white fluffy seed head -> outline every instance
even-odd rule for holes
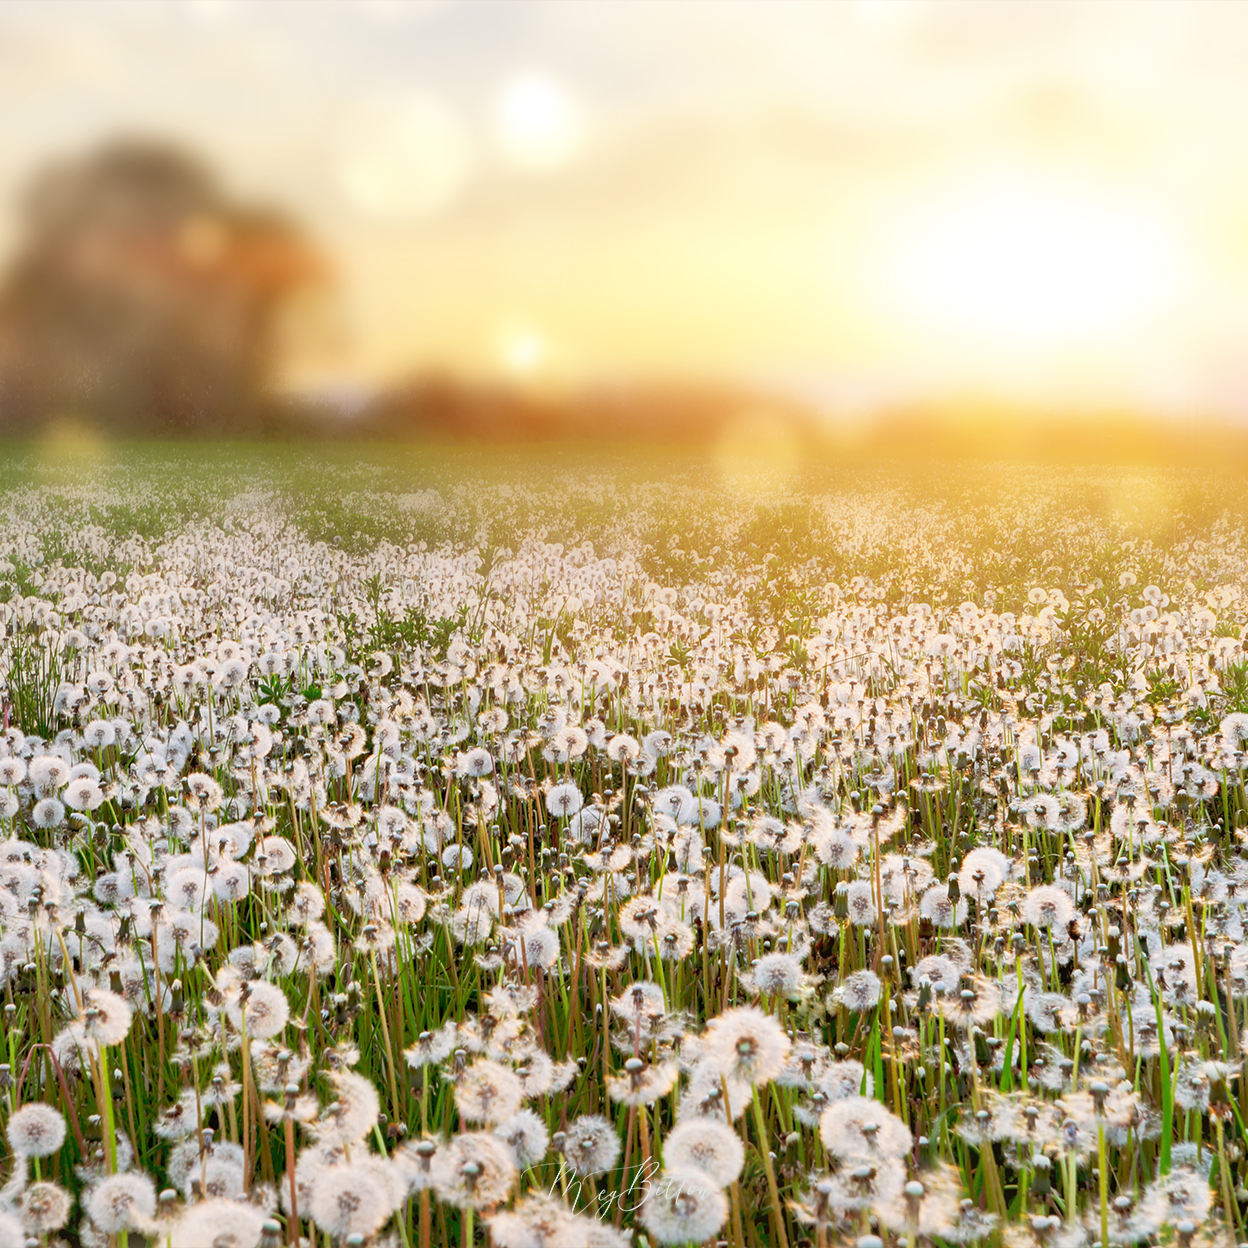
[[[457,1110],[465,1122],[495,1124],[511,1117],[519,1110],[523,1099],[523,1088],[520,1080],[511,1069],[489,1059],[482,1059],[467,1068],[457,1081],[454,1096]]]
[[[509,1145],[488,1132],[468,1132],[455,1136],[446,1147],[438,1151],[432,1166],[433,1185],[440,1199],[459,1208],[486,1208],[499,1204],[508,1198],[517,1178],[517,1172]]]
[[[766,1084],[783,1070],[791,1044],[777,1020],[752,1007],[741,1007],[728,1010],[711,1020],[704,1035],[703,1060],[725,1077],[739,1079],[756,1086]]]
[[[820,1123],[820,1132],[824,1145],[832,1155],[844,1163],[877,1161],[881,1158],[902,1158],[911,1148],[913,1141],[910,1131],[903,1122],[877,1101],[858,1096],[835,1102],[824,1111]]]
[[[103,1047],[120,1044],[128,1035],[132,1020],[132,1010],[124,998],[105,989],[92,988],[83,993],[83,1009],[79,1020],[88,1039]]]
[[[640,1213],[640,1220],[656,1241],[662,1244],[701,1243],[717,1232],[728,1219],[728,1202],[722,1191],[702,1171],[671,1169],[662,1174],[649,1190]]]
[[[30,1184],[23,1190],[20,1200],[20,1215],[24,1229],[32,1235],[41,1236],[64,1227],[69,1218],[73,1203],[72,1195],[58,1184],[50,1181],[39,1181]]]
[[[561,1147],[568,1166],[578,1175],[585,1176],[601,1173],[612,1168],[615,1164],[620,1152],[620,1141],[614,1126],[608,1119],[600,1115],[580,1115],[567,1130]]]
[[[131,1172],[112,1175],[102,1180],[92,1189],[85,1202],[87,1213],[98,1230],[106,1234],[134,1230],[142,1234],[151,1224],[156,1209],[156,1193],[153,1180],[144,1173]]]
[[[205,1244],[215,1248],[257,1248],[268,1216],[262,1208],[242,1201],[219,1198],[211,1198],[190,1206],[181,1215],[169,1237],[170,1248],[202,1248]]]
[[[493,1133],[510,1146],[518,1169],[524,1170],[542,1160],[545,1156],[549,1146],[549,1132],[543,1119],[532,1110],[524,1109],[492,1128]]]
[[[285,995],[276,985],[260,980],[250,980],[247,985],[248,990],[245,1003],[240,997],[235,997],[227,1007],[226,1013],[237,1030],[241,1031],[245,1025],[248,1036],[255,1039],[270,1039],[283,1031],[289,1018],[289,1004]]]
[[[744,1163],[744,1148],[737,1133],[722,1120],[703,1117],[687,1117],[677,1124],[668,1135],[663,1146],[664,1162],[670,1170],[699,1170],[722,1189],[738,1179]]]
[[[53,1107],[40,1102],[33,1102],[22,1106],[14,1112],[9,1121],[6,1134],[15,1155],[28,1158],[49,1156],[59,1151],[66,1138],[66,1126],[64,1117]]]
[[[392,1202],[384,1184],[372,1166],[362,1162],[326,1168],[317,1178],[312,1190],[309,1214],[318,1227],[336,1239],[341,1240],[350,1235],[372,1236],[388,1218],[392,1210]]]

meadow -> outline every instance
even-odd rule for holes
[[[492,1245],[497,1248],[981,1244],[1026,1248],[1243,1242],[1248,1192],[1248,940],[1248,481],[1233,470],[891,462],[877,458],[630,450],[90,445],[11,448],[0,463],[0,984],[0,1246],[235,1248]]]

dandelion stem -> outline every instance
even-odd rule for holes
[[[1100,1212],[1101,1244],[1106,1246],[1110,1243],[1108,1231],[1109,1179],[1109,1168],[1104,1124],[1104,1120],[1098,1117],[1098,1179]]]
[[[752,1104],[758,1138],[758,1146],[766,1174],[771,1207],[774,1234],[781,1248],[788,1248],[788,1244],[774,1168],[768,1145],[769,1138],[756,1085],[752,1087]]]
[[[377,992],[378,1014],[381,1026],[385,1060],[392,1102],[392,1121],[397,1123],[403,1120],[399,1098],[394,1058],[386,1012],[386,998],[382,990],[375,949],[369,949],[369,957],[375,987]]]

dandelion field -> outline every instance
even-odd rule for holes
[[[1248,516],[1235,472],[940,465],[924,472],[854,458],[758,470],[674,453],[165,447],[10,453],[0,466],[0,984],[0,1246],[169,1244],[171,1248],[481,1244],[512,1248],[721,1243],[764,1246],[1236,1244],[1245,1241],[1248,1006]]]

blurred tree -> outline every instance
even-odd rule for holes
[[[219,433],[254,430],[264,421],[264,389],[273,365],[278,316],[290,295],[327,275],[324,262],[292,222],[274,213],[230,202],[203,165],[174,145],[120,140],[76,161],[50,168],[36,179],[23,206],[23,239],[0,291],[0,429],[33,432],[50,417],[84,418],[116,433]]]

